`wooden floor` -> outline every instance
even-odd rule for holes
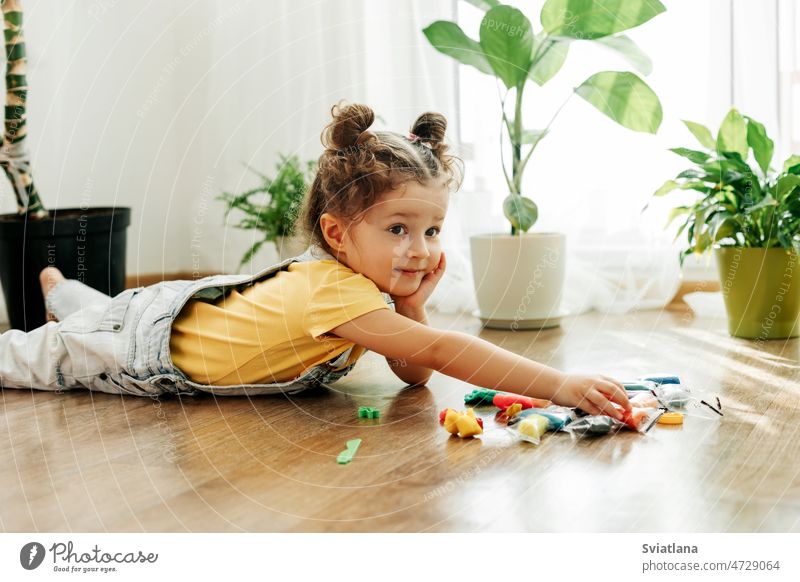
[[[56,394],[8,389],[0,393],[0,531],[35,531],[409,531],[800,532],[800,365],[798,340],[757,343],[730,338],[720,320],[694,319],[690,311],[643,311],[622,316],[595,314],[566,318],[561,328],[539,332],[483,331],[477,319],[431,314],[431,325],[464,331],[567,371],[608,373],[625,380],[647,372],[673,372],[702,394],[719,395],[725,415],[690,416],[683,427],[655,427],[645,435],[628,432],[589,441],[574,441],[567,433],[548,434],[540,447],[514,441],[493,419],[492,409],[482,410],[487,430],[481,438],[465,441],[448,435],[436,422],[442,407],[461,407],[469,385],[437,373],[427,387],[405,389],[381,358],[369,352],[352,373],[329,389],[292,397],[173,398],[158,402],[142,398],[83,392]],[[352,464],[339,466],[334,459],[352,437],[364,439]],[[360,405],[377,407],[383,412],[380,421],[357,421],[356,412]]]

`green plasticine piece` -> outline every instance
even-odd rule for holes
[[[494,390],[482,388],[472,389],[472,392],[465,395],[464,399],[465,405],[469,405],[474,406],[487,404],[491,405],[494,397],[498,392]]]
[[[376,419],[380,417],[380,412],[378,409],[370,407],[362,407],[364,406],[358,408],[358,418]]]
[[[346,464],[350,463],[352,459],[355,455],[361,443],[361,439],[354,439],[346,442],[346,449],[340,453],[337,457],[337,463],[342,464]]]

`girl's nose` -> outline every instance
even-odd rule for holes
[[[410,243],[406,253],[408,257],[424,258],[428,257],[430,253],[427,247],[427,243],[422,239],[414,239]]]

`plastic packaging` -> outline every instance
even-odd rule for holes
[[[550,429],[550,423],[548,418],[540,414],[533,413],[526,416],[513,424],[509,426],[509,430],[513,433],[520,439],[538,445],[541,441],[542,436]]]
[[[663,405],[669,408],[683,408],[688,404],[692,397],[691,392],[686,386],[678,384],[663,384],[656,387],[654,390],[655,395]]]
[[[563,430],[565,426],[573,420],[574,415],[571,409],[561,406],[553,405],[548,407],[540,409],[530,409],[524,410],[508,420],[509,426],[512,426],[527,417],[533,414],[537,414],[543,416],[548,419],[549,425],[549,430],[556,431]]]
[[[646,432],[652,425],[653,419],[661,415],[664,411],[656,408],[647,408],[633,407],[630,412],[623,412],[623,417],[622,421],[624,425],[633,430],[640,432]]]
[[[619,430],[625,426],[623,423],[607,415],[587,415],[573,421],[566,426],[564,430],[576,436],[599,436],[608,434]]]
[[[681,384],[680,378],[676,375],[660,374],[653,374],[641,377],[640,380],[645,381],[650,381],[655,383],[659,385],[668,384]]]
[[[659,408],[661,404],[656,396],[649,392],[637,392],[628,399],[633,407],[644,408]]]
[[[598,436],[608,434],[626,428],[642,433],[647,432],[661,415],[664,411],[658,408],[639,408],[635,407],[629,412],[625,413],[621,421],[606,415],[586,415],[569,423],[563,430],[577,436]],[[621,406],[613,405],[621,410]]]
[[[657,383],[647,380],[639,380],[637,381],[625,381],[621,382],[626,392],[634,392],[643,391],[647,392],[655,389],[658,385]]]

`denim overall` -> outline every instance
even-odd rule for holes
[[[364,350],[359,346],[353,346],[332,360],[310,368],[294,380],[274,383],[221,386],[196,383],[172,363],[169,350],[172,323],[189,299],[213,301],[235,289],[239,290],[271,277],[292,263],[335,258],[317,246],[312,244],[303,254],[283,260],[253,275],[215,275],[196,280],[165,281],[151,286],[128,289],[111,298],[73,279],[64,280],[47,294],[46,307],[61,321],[48,323],[32,331],[10,330],[0,335],[0,388],[31,388],[59,391],[81,388],[109,393],[156,397],[162,394],[196,395],[202,393],[230,395],[292,394],[311,387],[332,383],[347,374],[356,364],[344,365],[354,349]],[[381,293],[391,308],[393,303],[389,294]]]

